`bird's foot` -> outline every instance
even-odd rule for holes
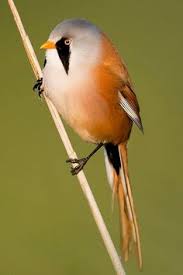
[[[74,164],[78,164],[77,166],[73,167],[71,167],[71,173],[72,175],[76,175],[82,170],[86,163],[87,163],[88,159],[86,156],[85,158],[77,159],[72,159],[72,158],[65,161],[68,163]]]
[[[43,78],[39,78],[36,82],[34,86],[33,85],[33,89],[39,96],[40,98],[43,91],[44,91],[43,86]]]

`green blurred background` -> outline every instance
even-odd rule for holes
[[[29,1],[17,0],[16,3],[39,59],[43,64],[44,54],[38,48],[47,38],[49,33],[56,24],[65,18],[84,17],[99,25],[112,39],[125,59],[136,89],[141,108],[145,132],[144,137],[135,127],[129,145],[130,171],[138,217],[140,223],[144,262],[143,274],[153,275],[158,274],[175,275],[182,274],[182,246],[183,242],[182,199],[183,186],[182,181],[182,157],[183,135],[182,123],[183,109],[182,105],[183,97],[182,85],[183,43],[182,27],[183,23],[183,1],[147,0],[116,1],[77,0]],[[0,47],[1,96],[0,105],[1,135],[0,150],[1,154],[0,191],[0,275],[56,275],[115,274],[76,178],[72,177],[65,162],[66,154],[45,104],[31,91],[35,80],[21,43],[20,38],[5,0],[1,0],[0,9],[1,26],[0,31],[1,42]],[[93,191],[116,246],[119,252],[119,236],[117,205],[113,214],[111,210],[111,192],[106,182],[102,151],[90,161],[85,170]],[[78,155],[82,156],[94,148],[80,140],[69,128],[68,131]],[[125,268],[128,274],[139,274],[133,254]]]

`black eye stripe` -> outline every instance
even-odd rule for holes
[[[56,48],[59,56],[66,72],[68,75],[69,67],[70,51],[70,45],[68,45],[64,42],[69,39],[67,38],[62,37],[56,44]]]

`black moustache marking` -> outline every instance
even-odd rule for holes
[[[56,48],[59,56],[66,72],[68,75],[69,67],[70,51],[70,45],[66,45],[65,42],[65,41],[67,38],[62,37],[56,44]]]
[[[46,57],[44,61],[43,68],[44,68],[47,62]]]

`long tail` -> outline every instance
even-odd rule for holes
[[[122,239],[121,246],[125,261],[127,261],[129,257],[129,253],[131,245],[134,242],[136,246],[139,267],[142,268],[142,259],[140,239],[139,232],[135,210],[133,200],[128,171],[127,146],[127,144],[114,145],[110,143],[105,145],[105,161],[108,179],[111,186],[114,194],[116,194],[118,198],[120,218],[121,222],[121,237]]]

